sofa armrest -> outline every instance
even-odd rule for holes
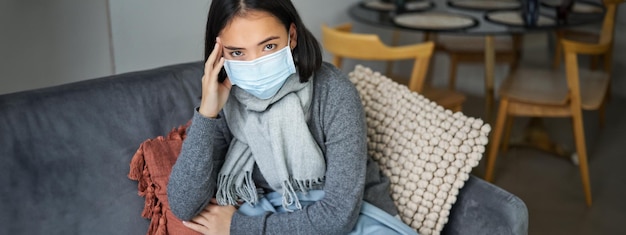
[[[472,175],[461,190],[456,202],[452,207],[448,222],[441,234],[514,234],[516,235],[528,233],[528,212],[525,203],[518,197],[494,185]]]

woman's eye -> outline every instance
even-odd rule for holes
[[[234,51],[229,54],[233,57],[238,57],[242,55],[243,53],[240,51]]]
[[[269,44],[267,45],[266,45],[264,49],[267,51],[267,50],[271,50],[275,48],[276,48],[276,44]]]

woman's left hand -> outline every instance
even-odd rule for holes
[[[230,233],[230,226],[233,215],[237,210],[234,206],[230,205],[226,206],[222,206],[218,205],[216,200],[217,199],[213,198],[208,206],[199,214],[190,221],[183,222],[183,224],[191,229],[196,231],[205,235],[221,235]]]

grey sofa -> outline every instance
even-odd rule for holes
[[[137,193],[137,182],[128,179],[129,161],[141,143],[147,139],[166,134],[173,128],[186,123],[191,117],[193,109],[199,103],[202,62],[177,65],[89,80],[47,88],[9,94],[0,95],[0,234],[146,234],[149,221],[140,217],[144,201]],[[527,234],[528,214],[524,203],[517,197],[491,184],[472,176],[461,191],[442,234]]]

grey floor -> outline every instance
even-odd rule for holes
[[[592,189],[593,204],[590,208],[586,206],[578,167],[568,159],[530,148],[520,147],[511,148],[507,153],[498,155],[495,173],[495,184],[520,197],[527,205],[529,212],[529,234],[626,234],[626,174],[624,169],[626,165],[626,122],[622,121],[626,116],[626,97],[613,97],[607,109],[606,127],[599,128],[597,112],[584,112],[584,118],[589,160],[589,166]],[[570,119],[559,118],[557,119],[545,119],[546,128],[554,141],[562,145],[567,149],[572,150],[574,145]],[[484,117],[483,97],[471,96],[464,107],[464,112],[469,116]],[[512,141],[520,138],[528,121],[526,118],[515,119]],[[486,157],[472,174],[483,177]]]
[[[550,234],[626,234],[626,120],[626,81],[626,67],[620,62],[613,69],[613,95],[607,107],[605,127],[600,127],[598,112],[587,111],[583,113],[593,200],[592,207],[586,207],[579,169],[570,159],[543,152],[536,149],[521,147],[512,148],[507,152],[498,156],[495,173],[495,184],[520,197],[526,204],[529,210],[529,234]],[[554,119],[544,119],[545,126],[552,140],[570,150],[574,149],[573,131],[570,119],[558,118]],[[484,100],[480,77],[472,83],[480,84],[473,88],[461,81],[457,82],[459,89],[465,89],[469,97],[463,111],[469,116],[480,117],[486,120]],[[545,40],[531,37],[526,39],[526,44],[531,44],[525,54],[523,63],[546,63],[548,57],[545,52],[545,44],[535,47],[528,40],[545,43]],[[516,118],[511,138],[513,142],[521,138],[529,118]],[[483,178],[486,156],[472,173]],[[460,67],[459,74],[469,69]]]

